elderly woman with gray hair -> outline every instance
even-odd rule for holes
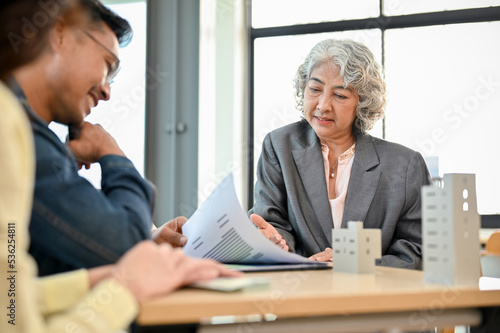
[[[367,134],[377,120],[383,117],[386,100],[386,89],[380,67],[369,49],[363,44],[350,40],[327,39],[314,46],[297,72],[295,80],[297,107],[303,114],[302,120],[273,131],[266,136],[258,165],[254,207],[249,212],[251,219],[260,229],[262,233],[285,250],[291,251],[318,261],[332,261],[331,238],[331,228],[345,228],[348,221],[364,221],[364,228],[380,228],[382,233],[382,256],[379,265],[415,269],[421,269],[421,187],[432,183],[429,173],[421,154],[403,146],[376,138]]]

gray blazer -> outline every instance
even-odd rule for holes
[[[382,260],[377,263],[386,266],[420,269],[422,265],[421,208],[421,186],[431,184],[430,175],[421,154],[403,146],[366,135],[359,135],[348,188],[341,227],[346,228],[348,221],[364,221],[364,228],[380,228],[382,235]],[[328,195],[322,154],[319,139],[306,121],[300,121],[270,132],[264,140],[263,147],[257,170],[257,182],[255,188],[255,204],[249,213],[257,213],[274,226],[287,242],[291,251],[304,256],[310,256],[331,247],[331,233],[333,223]]]

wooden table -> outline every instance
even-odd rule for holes
[[[349,331],[364,332],[390,329],[396,327],[416,331],[438,326],[468,325],[475,326],[484,321],[485,316],[500,316],[496,311],[500,304],[500,279],[482,278],[478,286],[452,286],[423,283],[423,272],[377,266],[375,274],[360,275],[337,272],[331,270],[246,273],[251,277],[264,277],[269,279],[270,286],[227,293],[186,288],[165,297],[143,303],[134,330],[138,332],[166,332],[166,326],[170,325],[172,332],[193,331],[193,327],[202,332],[287,332],[304,330],[308,332],[342,332]],[[229,323],[224,325],[213,325],[221,322]]]

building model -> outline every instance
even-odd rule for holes
[[[424,186],[422,190],[422,227],[423,249],[423,267],[426,282],[454,285],[477,285],[480,277],[480,259],[479,255],[480,247],[479,236],[480,220],[477,210],[475,183],[475,174],[445,174],[443,180],[443,187]]]
[[[381,233],[380,229],[363,229],[363,222],[358,222],[350,221],[347,228],[341,229],[332,229],[332,239],[333,261],[334,259],[333,270],[338,271],[352,273],[374,273],[375,259],[381,257]]]

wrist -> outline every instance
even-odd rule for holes
[[[105,265],[107,266],[102,266],[94,268],[88,270],[89,284],[90,289],[92,288],[101,281],[111,276],[111,274],[113,266],[111,265]]]
[[[103,148],[100,152],[98,160],[103,157],[109,155],[115,155],[119,156],[126,157],[125,153],[118,147],[103,147]]]
[[[111,278],[129,291],[133,295],[137,302],[141,302],[144,298],[142,294],[139,289],[134,282],[136,280],[134,276],[129,276],[128,274],[118,267],[114,267],[111,272],[109,276]]]

